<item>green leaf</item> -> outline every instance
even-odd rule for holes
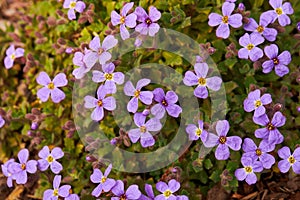
[[[210,159],[205,159],[204,162],[204,166],[206,169],[210,169],[214,166],[213,165]]]

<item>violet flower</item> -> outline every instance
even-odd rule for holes
[[[159,31],[160,27],[158,23],[155,23],[161,18],[161,14],[154,6],[150,6],[149,9],[149,16],[146,12],[142,7],[138,7],[136,8],[134,13],[137,15],[137,21],[142,22],[135,27],[135,31],[139,32],[140,34],[145,35],[153,36]]]
[[[1,128],[5,125],[5,121],[1,115],[0,116],[0,128]]]
[[[137,185],[133,185],[129,186],[127,190],[125,192],[124,188],[124,184],[121,180],[117,180],[116,183],[116,185],[112,188],[112,192],[115,196],[116,197],[112,197],[111,200],[122,200],[126,199],[131,200],[136,200],[140,198],[141,194],[140,190],[139,190]]]
[[[75,77],[76,79],[80,79],[83,78],[85,74],[91,70],[91,67],[87,67],[83,60],[86,53],[90,52],[90,50],[85,49],[84,53],[80,52],[75,52],[73,59],[73,64],[80,67],[77,67],[79,68],[74,69],[72,73]]]
[[[249,157],[242,157],[241,160],[241,162],[244,168],[240,168],[235,171],[235,175],[238,180],[241,181],[246,180],[246,182],[250,185],[255,184],[257,181],[257,177],[255,173],[253,172],[261,172],[263,169],[262,164],[260,161],[256,161]]]
[[[239,44],[245,48],[241,48],[238,52],[238,57],[241,59],[246,59],[250,58],[250,60],[254,62],[263,57],[263,51],[259,48],[257,47],[258,45],[263,43],[264,42],[264,38],[258,33],[254,32],[250,35],[247,33],[239,39]]]
[[[54,177],[53,184],[53,189],[48,189],[44,192],[43,196],[43,200],[58,200],[60,196],[61,197],[65,197],[64,198],[68,196],[70,191],[71,187],[70,185],[64,185],[60,187],[61,179],[62,176],[61,175],[57,175]]]
[[[266,110],[264,106],[265,105],[270,104],[272,101],[271,95],[269,94],[264,94],[262,97],[259,89],[256,89],[256,90],[249,93],[247,98],[244,101],[244,110],[247,112],[252,112],[254,109],[254,117],[258,117],[264,114],[265,114]]]
[[[14,45],[10,45],[10,46],[6,51],[6,56],[4,60],[4,64],[7,70],[8,69],[9,69],[13,67],[14,60],[17,58],[23,57],[24,55],[24,50],[23,48],[19,48],[15,49]]]
[[[8,169],[8,165],[16,161],[13,159],[11,159],[9,160],[3,164],[1,166],[2,172],[5,177],[7,177],[7,186],[9,187],[13,187],[13,180],[12,173],[10,173]]]
[[[79,12],[77,13],[82,13],[86,7],[85,3],[83,1],[71,0],[65,0],[63,6],[63,8],[68,9],[69,9],[68,12],[68,18],[71,20],[76,19],[76,16],[75,11]]]
[[[155,196],[153,190],[152,185],[148,184],[145,184],[145,191],[147,195],[147,196],[142,194],[139,199],[140,200],[154,200]]]
[[[189,140],[198,140],[200,138],[203,143],[206,142],[208,136],[208,132],[205,130],[204,130],[203,126],[204,124],[202,120],[198,120],[198,128],[197,126],[193,124],[189,124],[186,128],[186,132],[187,132],[189,136]]]
[[[180,188],[180,183],[174,179],[171,179],[166,185],[166,183],[161,181],[156,184],[156,188],[160,193],[163,193],[155,197],[155,200],[164,200],[166,199],[171,200],[175,200],[177,199],[175,195],[173,193],[177,192]]]
[[[58,162],[56,160],[61,158],[64,156],[64,152],[58,147],[53,148],[51,152],[51,154],[48,146],[44,146],[42,150],[40,151],[38,155],[38,156],[42,159],[38,160],[38,168],[42,171],[43,171],[47,170],[50,165],[50,167],[51,171],[56,174],[57,174],[63,169],[62,165]]]
[[[300,174],[300,147],[296,148],[292,155],[290,149],[290,148],[286,146],[278,150],[278,154],[281,159],[284,159],[278,162],[278,167],[282,173],[285,173],[289,171],[289,170],[291,166],[293,170],[296,174]]]

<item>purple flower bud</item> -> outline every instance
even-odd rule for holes
[[[28,136],[33,137],[34,135],[34,133],[30,130],[28,130],[27,133]]]
[[[177,173],[179,171],[175,168],[172,168],[171,172],[172,170],[172,173]]]
[[[39,126],[40,125],[36,122],[32,122],[31,127],[32,130],[36,130]]]
[[[297,111],[300,112],[300,106],[297,106]]]
[[[238,6],[238,10],[242,12],[245,10],[245,5],[242,3],[241,2]]]
[[[145,109],[142,113],[144,116],[148,116],[150,114],[150,110],[149,109]]]
[[[97,160],[94,156],[88,155],[86,157],[86,161],[91,162],[95,162]]]
[[[70,54],[73,52],[73,48],[69,47],[67,49],[66,47],[65,53]]]
[[[114,138],[110,141],[111,145],[116,145],[117,144],[117,140],[118,139]]]
[[[300,21],[299,23],[298,21],[297,26],[298,31],[300,31]]]

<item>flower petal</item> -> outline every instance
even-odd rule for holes
[[[132,8],[134,4],[134,2],[129,2],[131,3],[126,3],[123,7],[121,11],[121,15],[124,16],[126,16],[128,13]]]
[[[230,154],[228,146],[224,144],[219,144],[215,152],[215,156],[217,160],[227,160],[229,158]]]
[[[219,137],[220,136],[226,136],[229,130],[230,125],[229,124],[227,120],[219,120],[216,125],[216,131]]]
[[[51,81],[51,80],[47,73],[45,72],[40,72],[37,78],[36,79],[37,83],[44,86],[48,86],[48,85]]]
[[[53,80],[54,85],[57,87],[62,87],[67,85],[68,83],[68,81],[65,74],[64,73],[60,73],[58,74],[57,74]]]
[[[101,121],[103,119],[104,115],[103,107],[96,107],[92,113],[91,115],[91,119],[95,121]]]
[[[132,13],[128,15],[125,20],[125,25],[130,28],[132,28],[136,27],[136,23],[137,17],[135,13]]]
[[[243,25],[242,21],[242,17],[243,18],[241,14],[234,14],[230,16],[228,21],[231,26],[235,28],[238,28],[242,26]]]
[[[120,30],[121,38],[124,40],[128,39],[130,37],[130,33],[129,32],[125,26],[125,24],[121,24],[120,26]]]
[[[278,55],[278,46],[275,44],[271,44],[270,46],[266,46],[264,49],[265,54],[267,55],[269,59],[273,59],[277,57]]]
[[[142,133],[141,136],[141,142],[140,140],[142,147],[146,148],[154,145],[155,143],[155,141],[153,137],[149,132],[144,132],[146,133]]]
[[[182,108],[179,106],[175,104],[169,104],[166,108],[167,111],[170,116],[177,118],[182,111]]]
[[[236,178],[240,181],[246,180],[245,179],[247,175],[247,174],[244,168],[240,168],[236,170],[235,173]]]
[[[138,107],[138,98],[134,97],[128,102],[127,106],[127,110],[130,112],[135,113],[137,111]]]
[[[156,104],[152,107],[151,108],[151,113],[158,119],[160,119],[164,117],[165,112],[165,108],[160,104]]]
[[[248,23],[244,25],[244,29],[247,31],[251,31],[252,32],[256,30],[259,25],[257,23],[253,18],[249,18],[249,22]]]
[[[263,57],[263,52],[260,48],[256,47],[254,47],[250,52],[249,54],[250,60],[254,62]]]
[[[54,89],[50,91],[51,95],[51,98],[54,103],[58,103],[64,99],[65,99],[65,93],[61,90],[57,88],[54,88]]]
[[[270,73],[273,69],[275,65],[274,64],[273,60],[270,60],[266,61],[262,64],[263,72],[264,73]]]
[[[216,32],[217,37],[224,38],[222,39],[227,39],[229,37],[230,33],[229,25],[227,24],[221,23],[217,29]]]
[[[18,158],[21,164],[24,163],[26,163],[29,157],[29,151],[27,149],[24,149],[20,150],[18,154]]]
[[[284,173],[288,172],[291,166],[289,162],[286,160],[282,160],[278,162],[278,167],[280,171],[280,172]]]
[[[157,10],[158,9],[153,6],[150,6],[149,9],[149,17],[153,22],[154,20],[154,22],[159,20],[161,17],[161,12]]]
[[[214,76],[215,77],[211,77],[206,79],[206,83],[208,88],[214,91],[218,91],[220,88],[222,83],[222,79],[220,77]]]
[[[207,139],[204,143],[204,146],[208,148],[210,148],[216,146],[218,144],[219,138],[218,136],[212,133],[209,133],[207,137]]]
[[[183,81],[184,84],[188,86],[193,86],[198,84],[198,78],[193,72],[189,71],[188,70],[185,74]]]
[[[59,174],[59,172],[63,170],[63,166],[58,162],[57,161],[53,161],[50,166],[51,171],[55,174]]]
[[[107,110],[111,111],[116,109],[116,101],[114,97],[110,96],[108,97],[104,99],[103,99],[102,103],[103,101],[103,107]]]
[[[86,53],[83,59],[84,62],[88,68],[92,68],[95,65],[99,58],[98,54],[95,52],[91,51],[87,53]]]
[[[194,91],[194,94],[196,97],[204,99],[208,97],[208,92],[206,87],[202,86],[197,86]]]
[[[291,153],[289,147],[285,146],[286,147],[282,147],[282,148],[278,150],[278,156],[283,159],[286,159],[290,157],[291,155]]]
[[[145,125],[148,131],[157,131],[161,130],[162,126],[159,120],[155,118],[151,118],[151,119],[147,121]]]
[[[235,7],[235,4],[233,3],[228,2],[224,2],[222,6],[222,10],[223,16],[230,16],[232,13]]]
[[[128,135],[132,143],[136,143],[139,139],[140,138],[142,133],[141,132],[139,128],[135,129],[131,129],[128,133]]]
[[[209,16],[209,23],[208,21],[209,26],[213,26],[212,27],[220,25],[222,22],[222,16],[216,13],[211,13]]]
[[[107,35],[109,36],[105,36],[107,37],[103,40],[102,47],[103,48],[106,50],[108,50],[116,46],[118,42],[118,40],[112,35]]]
[[[282,52],[278,57],[280,65],[281,64],[285,65],[289,65],[291,61],[292,60],[291,55],[289,51],[286,51]]]
[[[159,31],[160,27],[158,23],[153,23],[148,27],[149,31],[149,36],[154,37],[152,36],[156,36],[154,35]]]
[[[242,147],[244,152],[248,152],[255,151],[257,148],[257,146],[252,139],[248,138],[247,138],[245,139],[244,140],[243,145]]]
[[[102,172],[98,169],[94,169],[92,175],[90,176],[90,180],[94,183],[100,183],[103,176]]]

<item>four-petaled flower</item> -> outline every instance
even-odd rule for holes
[[[6,51],[6,56],[4,60],[4,64],[7,70],[8,69],[9,69],[13,67],[14,60],[17,58],[19,58],[23,56],[24,56],[24,50],[23,48],[19,48],[15,49],[14,45],[10,45],[10,46]]]
[[[155,141],[153,137],[149,131],[157,131],[161,130],[162,126],[158,118],[153,118],[149,120],[145,123],[146,117],[138,113],[137,112],[134,116],[134,121],[136,125],[139,127],[135,129],[131,129],[128,133],[128,135],[130,139],[133,143],[136,143],[140,138],[140,142],[142,146],[142,147],[147,148],[145,147],[153,146],[155,143]]]
[[[92,68],[96,63],[98,60],[101,65],[106,63],[107,61],[111,59],[111,53],[108,52],[108,51],[117,45],[118,41],[113,35],[109,35],[103,40],[102,45],[101,45],[99,36],[95,36],[90,42],[89,45],[90,51],[86,53],[83,59],[84,62],[88,68]]]
[[[275,72],[278,76],[282,77],[287,74],[289,73],[289,68],[286,66],[289,65],[292,59],[291,60],[291,56],[290,52],[286,51],[282,52],[279,56],[278,53],[278,46],[275,44],[271,44],[270,46],[266,46],[264,50],[266,55],[270,60],[265,61],[262,65],[263,71],[264,73],[268,73],[272,71],[275,66]]]
[[[5,121],[3,117],[0,115],[0,128],[1,128],[5,125]]]
[[[175,200],[177,199],[175,195],[173,193],[177,192],[180,188],[180,183],[174,179],[171,179],[166,185],[166,183],[161,181],[156,184],[156,188],[160,193],[163,193],[155,197],[155,200],[164,200],[166,199],[171,200]]]
[[[247,98],[244,101],[244,110],[247,112],[252,112],[254,109],[254,117],[258,117],[264,114],[265,114],[266,110],[264,106],[265,105],[270,104],[272,101],[271,95],[269,94],[264,94],[262,97],[259,89],[256,89],[256,90],[249,93]]]
[[[13,159],[11,159],[9,160],[3,164],[1,166],[2,171],[3,175],[7,177],[7,185],[8,187],[12,187],[13,186],[13,182],[12,182],[13,180],[12,173],[9,172],[8,167],[9,164],[15,162],[15,160]]]
[[[300,174],[300,147],[296,148],[292,155],[291,152],[289,148],[285,146],[278,150],[278,156],[284,160],[279,161],[278,163],[278,167],[282,173],[285,173],[289,171],[289,170],[291,166],[293,170],[296,174]]]
[[[111,111],[116,109],[116,102],[114,97],[110,96],[108,97],[104,97],[107,95],[107,91],[105,89],[103,85],[100,85],[97,91],[97,98],[90,96],[89,95],[84,97],[85,105],[84,103],[85,108],[95,108],[91,115],[91,119],[97,121],[99,121],[103,119],[104,115],[104,109]]]
[[[146,12],[142,7],[138,7],[136,8],[134,13],[137,15],[137,21],[142,22],[135,27],[135,31],[139,32],[140,34],[145,35],[153,36],[159,31],[160,27],[158,23],[155,23],[161,18],[161,14],[154,6],[150,6],[149,9],[149,16]]]
[[[229,25],[230,25],[235,28],[238,28],[242,26],[242,15],[240,14],[233,14],[232,16],[232,13],[235,7],[235,4],[233,3],[225,2],[222,7],[222,12],[223,16],[216,13],[211,13],[209,16],[209,20],[208,24],[213,27],[219,25],[216,32],[217,37],[223,38],[226,39],[228,38],[230,34],[230,30]]]
[[[115,196],[116,197],[112,197],[111,200],[136,200],[140,198],[141,194],[141,193],[137,185],[133,185],[129,186],[127,190],[125,192],[124,188],[124,184],[121,180],[117,180],[116,183],[116,185],[112,188],[112,192]]]
[[[235,171],[235,175],[238,180],[241,181],[246,180],[246,182],[250,185],[255,184],[257,181],[257,177],[255,173],[253,172],[261,172],[263,169],[262,163],[260,161],[256,161],[249,157],[242,157],[241,160],[241,162],[243,166],[243,168],[240,168]]]
[[[80,52],[75,52],[73,59],[73,64],[80,67],[77,67],[79,68],[74,69],[72,73],[75,77],[76,79],[80,79],[83,78],[86,73],[90,71],[91,67],[89,69],[86,65],[83,60],[85,54],[87,54],[90,50],[85,49],[84,53]]]
[[[131,81],[126,82],[124,88],[124,93],[128,96],[133,96],[133,98],[128,102],[127,106],[127,110],[130,112],[134,113],[137,111],[138,107],[138,99],[140,99],[144,104],[149,105],[152,103],[153,95],[154,94],[150,91],[141,91],[141,88],[149,84],[152,81],[149,79],[142,79],[137,82],[136,88],[135,89]]]
[[[130,13],[132,14],[127,15],[128,13],[132,8],[134,4],[133,2],[129,3],[126,3],[122,9],[120,15],[115,11],[112,11],[111,14],[111,21],[113,26],[115,26],[119,24],[121,24],[120,27],[120,34],[122,39],[125,40],[129,38],[130,36],[129,32],[126,28],[126,26],[130,28],[134,28],[136,25],[136,23],[137,17],[135,13]]]
[[[247,33],[239,39],[239,44],[244,47],[239,50],[238,53],[239,58],[243,59],[247,59],[250,58],[250,60],[254,62],[263,57],[263,51],[259,48],[256,46],[264,42],[264,38],[258,33],[254,32],[250,35]]]
[[[115,66],[113,63],[108,63],[110,64],[103,64],[102,66],[102,70],[103,72],[96,70],[93,71],[93,75],[92,80],[97,83],[105,82],[104,86],[107,92],[110,94],[116,93],[117,89],[116,88],[116,84],[118,84],[119,85],[124,83],[124,74],[121,72],[114,72]]]
[[[94,183],[99,183],[99,185],[93,190],[92,195],[96,197],[99,197],[102,192],[102,191],[107,192],[109,191],[115,186],[116,182],[114,179],[108,178],[109,173],[110,173],[112,168],[112,164],[110,164],[105,171],[104,174],[98,169],[94,169],[93,173],[90,177],[90,180]]]
[[[63,8],[68,9],[69,9],[68,12],[68,18],[71,20],[76,19],[75,9],[78,13],[82,13],[83,11],[86,7],[85,3],[83,1],[71,0],[65,0],[63,6]]]
[[[155,105],[151,108],[151,112],[156,118],[160,119],[164,117],[165,113],[165,110],[171,116],[177,118],[182,111],[182,108],[179,106],[175,104],[178,100],[178,98],[177,94],[173,91],[168,91],[165,96],[165,94],[162,88],[155,88],[157,89],[153,90],[154,100],[159,103]]]
[[[283,135],[281,134],[277,128],[282,126],[284,125],[286,121],[286,117],[282,115],[282,113],[278,111],[278,112],[275,113],[271,121],[269,119],[267,115],[265,114],[259,117],[253,117],[254,124],[255,123],[259,125],[265,126],[265,128],[261,128],[256,130],[255,133],[255,137],[260,138],[267,141],[270,144],[274,144],[274,145],[282,143],[284,139]]]
[[[189,124],[186,128],[186,132],[187,132],[189,136],[189,140],[199,140],[197,139],[201,138],[201,141],[204,142],[206,141],[208,134],[208,133],[205,129],[204,131],[203,124],[204,124],[202,120],[198,120],[198,128],[197,126],[193,124]]]
[[[229,148],[233,150],[237,151],[241,148],[242,140],[241,138],[237,136],[233,136],[227,137],[227,134],[229,130],[229,124],[227,120],[221,120],[217,122],[216,127],[216,131],[218,135],[212,134],[214,133],[209,133],[206,141],[204,142],[204,146],[205,146],[209,148],[218,145],[218,146],[215,152],[215,157],[219,160],[224,160],[228,159],[230,155]]]
[[[53,189],[48,189],[44,192],[43,196],[43,200],[58,200],[60,196],[61,197],[65,197],[64,198],[68,196],[70,191],[71,187],[70,185],[64,185],[60,187],[61,179],[61,175],[57,175],[54,177],[53,184]]]
[[[36,80],[38,84],[39,84],[45,87],[38,90],[37,93],[38,98],[43,102],[46,102],[49,98],[49,97],[51,93],[51,98],[54,103],[58,103],[64,99],[65,97],[65,95],[63,91],[59,89],[58,88],[58,87],[62,87],[67,85],[68,83],[68,81],[65,74],[64,73],[60,73],[56,75],[52,82],[51,80],[46,72],[41,72],[37,78]]]
[[[222,80],[221,78],[216,76],[208,78],[206,78],[208,73],[209,68],[207,64],[208,63],[197,63],[194,65],[195,73],[188,71],[186,72],[183,81],[183,83],[188,86],[192,86],[197,85],[197,86],[194,91],[194,95],[199,98],[203,98],[204,99],[208,97],[208,92],[207,88],[208,88],[214,91],[218,91],[219,90],[221,86]]]
[[[64,156],[64,152],[58,147],[53,148],[51,152],[51,154],[48,146],[44,146],[42,150],[41,150],[38,155],[42,159],[38,160],[38,168],[42,171],[43,171],[47,170],[50,165],[50,167],[51,171],[56,174],[57,174],[63,169],[62,165],[58,162],[56,160],[61,158]]]

